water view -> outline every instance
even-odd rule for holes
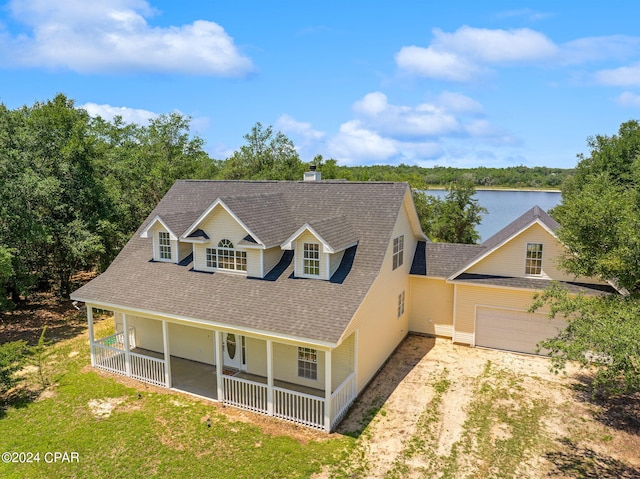
[[[477,228],[481,238],[481,242],[485,240],[507,225],[532,207],[536,205],[547,211],[561,202],[561,193],[553,191],[520,191],[498,190],[478,190],[474,196],[489,212],[483,216],[483,221]],[[425,193],[436,197],[444,198],[448,192],[444,190],[429,190]]]

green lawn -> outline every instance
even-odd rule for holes
[[[0,462],[0,478],[64,478],[173,477],[260,478],[307,477],[327,466],[334,466],[346,457],[353,448],[355,440],[349,437],[330,437],[318,432],[318,440],[302,441],[286,435],[268,434],[255,425],[230,419],[216,405],[177,393],[150,393],[142,385],[138,388],[128,387],[87,367],[89,360],[86,334],[51,347],[47,375],[54,384],[40,399],[10,406],[0,418],[0,452],[34,453],[32,463],[10,463]],[[106,400],[113,397],[117,405],[109,417],[98,417],[89,405],[92,400]],[[211,427],[206,426],[206,417],[211,419]],[[55,458],[55,452],[69,454]]]

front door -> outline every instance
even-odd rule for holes
[[[224,333],[223,338],[224,366],[230,368],[238,370],[246,370],[246,348],[245,337],[232,333]]]

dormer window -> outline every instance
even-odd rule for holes
[[[543,249],[543,243],[527,243],[525,270],[525,275],[541,275],[542,271]]]
[[[171,242],[169,233],[164,231],[158,231],[159,258],[163,260],[172,260]]]
[[[227,239],[222,239],[218,244],[218,248],[206,248],[206,266],[209,268],[214,268],[226,270],[241,271],[247,271],[247,259],[245,251],[240,251],[235,249],[233,243]]]
[[[315,243],[303,243],[303,271],[305,275],[320,276],[320,263],[319,244]]]

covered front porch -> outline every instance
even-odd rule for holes
[[[356,333],[337,348],[323,350],[294,346],[278,341],[219,330],[181,324],[177,326],[169,320],[145,318],[114,311],[115,333],[102,338],[95,338],[93,332],[93,308],[87,304],[92,366],[158,386],[182,391],[232,406],[253,411],[329,432],[339,423],[357,396],[355,366]],[[299,362],[292,367],[287,364],[291,350],[303,350],[320,364]],[[305,366],[313,366],[317,381],[306,379],[296,380],[295,370]],[[179,334],[179,328],[186,328],[187,333],[192,335],[191,347],[195,352],[188,354],[181,343],[190,343],[189,338]],[[209,349],[198,349],[198,342],[207,345],[206,336],[212,336]],[[158,338],[155,342],[149,339],[155,327]]]

